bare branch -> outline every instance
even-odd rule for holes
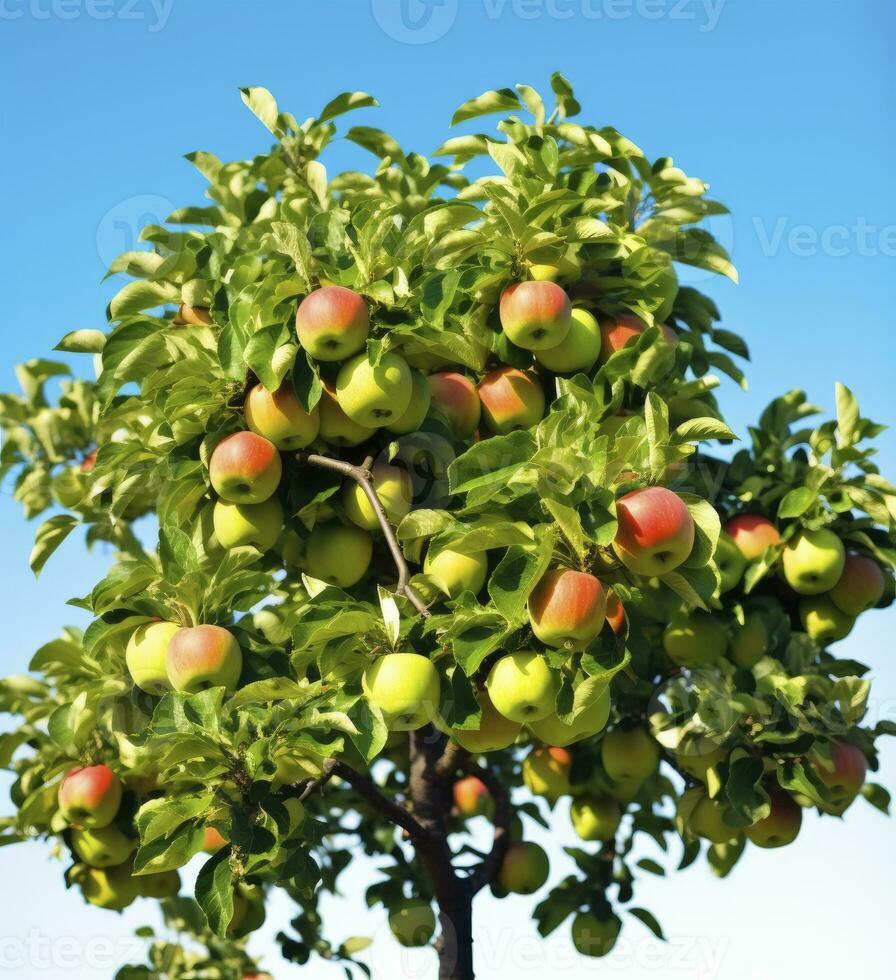
[[[510,827],[512,816],[512,807],[509,793],[497,775],[491,770],[476,763],[473,759],[468,757],[465,761],[464,771],[481,779],[491,793],[494,803],[493,823],[495,828],[492,848],[482,861],[475,867],[467,881],[472,895],[478,893],[481,889],[495,880],[503,863],[510,841]]]

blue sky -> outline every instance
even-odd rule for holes
[[[753,353],[748,394],[728,385],[722,395],[729,420],[740,433],[770,398],[796,385],[830,408],[837,379],[856,390],[863,413],[885,423],[893,418],[895,210],[892,182],[895,6],[885,0],[429,0],[337,0],[297,3],[280,0],[3,0],[0,4],[0,76],[4,84],[0,178],[5,230],[0,246],[5,289],[0,389],[11,390],[15,363],[45,353],[70,329],[102,326],[105,305],[116,286],[100,282],[109,259],[134,244],[139,227],[201,197],[202,180],[181,155],[202,148],[232,159],[264,149],[267,135],[239,101],[238,86],[264,84],[300,119],[315,112],[337,92],[360,89],[375,93],[383,107],[358,113],[352,122],[386,128],[405,146],[427,152],[443,141],[454,107],[486,89],[524,82],[546,89],[550,72],[559,68],[573,81],[587,122],[615,125],[653,155],[671,155],[682,168],[708,181],[733,214],[713,227],[740,269],[741,286],[688,276],[717,298],[727,327],[746,335]],[[600,968],[630,978],[664,975],[747,980],[850,973],[872,980],[888,975],[893,825],[860,802],[844,821],[809,819],[797,844],[782,853],[753,853],[726,883],[718,883],[702,868],[643,883],[638,900],[656,913],[674,941],[663,951],[637,923],[627,931],[628,953]],[[61,893],[60,867],[34,846],[0,851],[0,873],[16,890],[0,934],[0,969],[15,972],[15,955],[28,958],[20,975],[109,977],[107,941],[116,954],[132,926],[153,918],[148,903],[119,917],[83,907],[77,895]],[[32,651],[79,615],[63,603],[98,578],[108,556],[83,554],[70,541],[35,584],[26,567],[32,537],[5,487],[0,502],[5,557],[0,598],[4,627],[2,673],[22,671]],[[528,899],[482,900],[481,970],[511,980],[547,973],[576,980],[593,975],[596,964],[571,957],[565,934],[542,947],[527,920]],[[896,717],[896,678],[891,641],[896,611],[867,616],[841,649],[874,668],[876,714]],[[375,943],[372,961],[381,977],[430,975],[427,963],[399,963],[396,947],[384,938]],[[333,902],[337,932],[377,929],[382,923],[355,901]],[[330,169],[370,165],[365,152],[343,141],[326,158]],[[889,431],[880,439],[882,470],[896,475],[896,436]],[[563,813],[550,847],[574,842]],[[886,750],[883,780],[896,785],[896,752]],[[370,870],[359,867],[345,893],[358,895]],[[486,118],[465,127],[479,132],[491,124]],[[315,967],[324,980],[339,972]]]

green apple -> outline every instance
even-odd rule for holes
[[[730,641],[731,658],[736,665],[745,668],[751,668],[767,653],[769,641],[769,633],[763,616],[757,612],[746,612],[743,625],[735,624]]]
[[[389,909],[389,928],[396,939],[403,947],[421,947],[429,944],[435,932],[436,924],[435,914],[430,904],[420,899],[406,899]]]
[[[527,605],[530,624],[534,635],[548,646],[581,651],[599,635],[606,620],[607,593],[599,579],[590,574],[566,568],[556,568],[546,572],[530,594]]]
[[[519,651],[505,656],[496,662],[490,671],[486,683],[489,695],[496,709],[508,719],[521,723],[529,723],[545,718],[555,711],[555,704],[560,685],[559,675],[550,668],[544,658],[534,651]]]
[[[105,868],[124,863],[136,848],[139,842],[122,831],[114,823],[100,829],[73,829],[71,837],[72,849],[81,861],[92,868]]]
[[[874,608],[882,609],[891,607],[896,599],[896,572],[888,565],[881,568],[884,580],[884,588],[880,600],[876,603]]]
[[[413,493],[411,477],[406,470],[400,467],[384,463],[378,463],[372,469],[372,486],[391,524],[397,525],[411,508]],[[378,517],[366,493],[356,481],[352,480],[343,489],[342,500],[346,515],[357,526],[367,530],[375,530],[380,528]]]
[[[335,386],[337,400],[344,413],[357,424],[367,427],[374,427],[388,425],[402,418],[410,405],[413,389],[412,372],[404,359],[396,354],[386,352],[375,366],[364,353],[346,362],[338,373]]]
[[[306,567],[308,574],[312,577],[344,589],[353,586],[366,575],[373,553],[373,542],[369,532],[355,526],[344,525],[335,521],[316,525],[309,536],[306,546]]]
[[[436,586],[451,599],[457,598],[464,592],[471,592],[475,595],[481,591],[485,584],[488,571],[488,557],[486,551],[472,552],[466,554],[448,549],[443,549],[435,555],[427,553],[423,568],[425,574],[430,577]]]
[[[481,719],[479,728],[475,730],[454,728],[450,732],[451,737],[463,748],[473,754],[478,754],[501,750],[513,744],[519,734],[521,725],[504,717],[494,706],[486,691],[482,690],[478,695],[481,712]]]
[[[522,762],[522,778],[525,785],[533,794],[542,796],[553,803],[561,796],[571,794],[570,772],[572,765],[572,757],[565,748],[547,746],[533,748]]]
[[[569,374],[574,372],[591,370],[600,354],[602,340],[599,324],[592,314],[583,309],[575,308],[571,314],[570,328],[565,339],[558,346],[547,349],[535,351],[534,356],[541,365],[556,374]]]
[[[688,821],[689,830],[696,835],[716,844],[724,844],[738,836],[738,830],[725,822],[724,815],[728,808],[724,802],[702,795],[690,813]]]
[[[528,727],[537,738],[549,746],[565,747],[595,735],[604,728],[609,717],[611,702],[609,686],[576,719],[572,725],[564,723],[555,712],[540,720],[530,723]]]
[[[228,935],[233,938],[242,938],[259,929],[264,923],[266,916],[264,894],[258,886],[239,885],[234,889],[233,914],[228,929]]]
[[[554,348],[564,340],[570,329],[572,312],[569,297],[561,287],[550,281],[528,281],[510,284],[502,292],[499,304],[499,317],[505,334],[516,346],[533,351]]]
[[[109,826],[118,812],[122,796],[122,785],[116,774],[106,765],[100,764],[94,766],[74,768],[65,775],[58,790],[58,805],[64,819],[73,826],[89,829],[99,829]]]
[[[799,614],[804,631],[814,640],[822,646],[844,639],[851,631],[855,622],[855,617],[845,613],[825,595],[804,597],[799,604]]]
[[[828,597],[845,614],[855,617],[878,604],[883,596],[886,584],[884,574],[879,564],[866,556],[854,554],[848,554],[845,559],[844,568],[839,580],[831,590]]]
[[[653,486],[631,492],[616,500],[618,530],[612,546],[619,560],[632,572],[649,577],[660,576],[682,564],[690,555],[695,536],[695,525],[688,508],[677,494],[664,487]]]
[[[321,361],[340,361],[356,353],[363,347],[369,332],[369,314],[363,298],[353,290],[337,285],[325,285],[308,294],[299,305],[296,315],[296,331],[302,347],[314,358]]]
[[[283,509],[277,497],[272,497],[260,504],[240,504],[219,500],[215,503],[213,511],[213,525],[219,544],[226,549],[251,546],[265,553],[273,548],[283,530]]]
[[[470,819],[481,815],[490,816],[494,807],[494,802],[488,789],[481,779],[473,775],[468,775],[456,781],[453,787],[453,795],[455,806],[459,816],[464,819]]]
[[[167,666],[168,678],[174,690],[191,694],[219,686],[230,692],[237,686],[243,665],[242,651],[233,634],[225,628],[213,624],[181,628],[169,642],[167,654]]]
[[[168,622],[149,622],[137,627],[128,642],[125,658],[128,670],[135,685],[145,692],[155,696],[160,696],[172,689],[167,674],[167,650],[171,639],[181,628],[179,624]]]
[[[624,782],[636,780],[642,781],[656,770],[659,760],[659,748],[651,734],[641,726],[633,728],[615,728],[606,734],[601,744],[601,758],[606,773],[612,780]]]
[[[181,886],[180,876],[175,869],[163,872],[136,876],[135,880],[140,896],[161,900],[175,897],[179,894]]]
[[[293,451],[304,448],[311,444],[318,435],[320,425],[319,410],[316,406],[308,413],[301,404],[290,384],[284,384],[275,391],[270,392],[259,384],[251,389],[244,402],[244,415],[249,429],[273,443],[280,451]]]
[[[400,435],[408,434],[419,430],[429,411],[432,397],[428,380],[425,374],[417,370],[412,370],[412,392],[410,402],[404,414],[386,426],[390,432]]]
[[[73,872],[73,877],[80,885],[84,898],[88,903],[104,909],[120,911],[129,906],[139,895],[138,881],[132,874],[132,867],[129,862],[105,868],[85,868],[82,873]]]
[[[725,656],[728,644],[728,633],[717,617],[700,610],[695,610],[675,618],[666,628],[663,634],[663,646],[668,656],[676,665],[689,668],[700,668],[712,666]]]
[[[362,686],[369,702],[381,711],[387,726],[392,731],[413,731],[439,718],[440,696],[440,683],[438,671],[430,659],[412,651],[388,654],[379,658],[363,673]]]
[[[593,957],[602,957],[611,952],[616,943],[621,927],[620,920],[615,916],[605,919],[600,919],[592,913],[578,912],[574,918],[571,927],[571,934],[574,947],[581,955]]]
[[[567,281],[576,280],[581,276],[582,264],[577,255],[568,252],[555,259],[549,259],[545,256],[537,256],[545,260],[540,262],[530,262],[529,270],[531,280],[557,282],[560,278]]]
[[[609,798],[592,796],[588,795],[572,801],[570,809],[570,817],[574,830],[582,840],[607,842],[614,839],[621,820],[621,809],[617,801]]]
[[[745,828],[745,834],[754,845],[764,848],[775,848],[788,845],[796,839],[800,830],[802,819],[801,807],[785,791],[773,787],[768,790],[771,804],[771,809],[768,816]]]
[[[700,781],[706,783],[709,771],[728,758],[728,752],[714,737],[692,734],[683,738],[673,752],[678,767]]]
[[[746,569],[748,563],[732,537],[723,531],[719,537],[714,559],[720,573],[720,593],[726,593],[738,585]]]
[[[281,458],[274,444],[253,432],[243,431],[231,434],[218,443],[212,453],[209,465],[209,473],[212,486],[220,498],[233,503],[261,503],[273,496],[280,482],[282,471]]]
[[[319,404],[320,412],[320,437],[328,444],[340,447],[355,447],[372,438],[377,433],[377,428],[359,424],[348,417],[339,404],[334,391],[324,383]]]
[[[526,895],[532,894],[540,889],[546,883],[550,868],[548,856],[540,846],[532,842],[512,842],[508,848],[497,877],[497,883],[505,892]]]
[[[795,592],[802,595],[816,595],[833,589],[843,573],[845,562],[845,551],[842,541],[831,531],[827,529],[802,531],[789,541],[783,553],[783,570],[786,581]]]

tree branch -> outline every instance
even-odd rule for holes
[[[493,820],[495,831],[491,850],[479,864],[475,866],[467,880],[471,895],[477,894],[482,888],[494,881],[498,874],[507,852],[510,842],[510,827],[512,816],[512,809],[510,796],[505,786],[493,771],[476,763],[473,758],[469,757],[464,761],[464,771],[479,778],[485,784],[492,796],[494,803],[494,811]]]
[[[410,584],[410,572],[393,529],[390,525],[384,509],[373,487],[371,465],[372,461],[369,456],[361,467],[337,459],[310,453],[298,453],[295,458],[302,463],[339,473],[357,482],[364,492],[375,512],[380,526],[396,567],[398,575],[395,593],[405,596],[420,615],[428,618],[431,614],[423,601]]]

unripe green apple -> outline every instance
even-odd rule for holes
[[[499,304],[499,314],[502,328],[507,336],[515,345],[531,351],[553,348],[562,342],[569,331],[571,322],[571,304],[568,296],[562,288],[549,281],[530,281],[510,284],[502,293]]]
[[[842,575],[845,563],[845,551],[842,541],[828,529],[802,531],[789,541],[783,553],[783,570],[786,581],[795,592],[802,595],[816,595],[828,591],[834,587]]]
[[[77,828],[72,831],[71,841],[73,850],[80,860],[90,867],[103,868],[121,864],[131,855],[138,845],[138,840],[128,836],[113,823],[98,829],[83,829]]]
[[[737,829],[727,824],[723,819],[728,806],[722,801],[703,795],[690,812],[688,823],[689,829],[696,835],[716,844],[723,844],[737,837],[738,833]]]
[[[834,809],[847,807],[861,790],[864,784],[867,770],[867,761],[863,752],[852,744],[841,742],[834,742],[829,745],[831,759],[827,759],[816,753],[811,760],[813,768],[821,781],[827,787]]]
[[[413,486],[410,475],[404,468],[384,463],[377,463],[372,470],[372,486],[389,520],[393,525],[397,525],[410,510],[413,497]],[[355,481],[350,481],[343,489],[342,500],[346,514],[353,523],[366,530],[374,530],[380,527],[377,514],[361,486]]]
[[[87,490],[87,479],[79,467],[71,466],[60,471],[53,479],[51,486],[51,491],[54,498],[61,506],[71,509],[81,503]]]
[[[335,386],[337,399],[344,413],[355,422],[366,427],[384,426],[402,418],[409,407],[413,390],[412,372],[404,359],[397,354],[387,353],[382,355],[378,364],[374,365],[365,353],[358,355],[345,363],[338,373]]]
[[[277,497],[272,497],[262,503],[254,504],[244,504],[232,503],[222,500],[216,501],[213,511],[213,527],[219,543],[225,549],[252,546],[265,553],[273,548],[283,530],[283,509]]]
[[[674,752],[676,762],[680,768],[702,782],[706,783],[709,770],[728,758],[728,751],[710,736],[690,735],[682,739]]]
[[[108,766],[101,764],[71,769],[63,779],[58,790],[58,805],[64,819],[70,824],[79,828],[98,829],[109,826],[117,813],[121,802],[122,786],[118,777]]]
[[[804,631],[814,640],[822,646],[844,639],[851,631],[855,622],[855,617],[842,612],[826,595],[804,597],[799,604],[799,614]]]
[[[615,916],[603,920],[591,913],[580,912],[574,917],[571,928],[571,935],[574,947],[581,955],[593,957],[602,957],[610,953],[615,945],[621,928],[620,920]]]
[[[796,839],[800,830],[802,819],[801,807],[783,790],[773,787],[768,790],[771,804],[771,810],[768,816],[745,828],[745,834],[754,845],[764,848],[774,848],[788,845]]]
[[[192,694],[214,687],[224,687],[227,692],[237,687],[243,664],[242,652],[233,634],[223,627],[211,625],[181,628],[170,640],[167,655],[167,670],[170,683],[176,691]]]
[[[410,402],[404,414],[387,425],[389,431],[399,435],[408,434],[419,430],[429,411],[432,397],[427,377],[420,370],[412,370],[412,392]]]
[[[663,487],[653,486],[626,494],[616,502],[618,528],[613,547],[618,558],[630,571],[643,576],[661,576],[682,564],[690,554],[695,539],[695,525],[689,510],[678,495]]]
[[[320,437],[328,444],[345,448],[357,446],[373,437],[378,429],[359,424],[348,417],[339,404],[335,393],[325,384],[322,389],[319,405],[320,413]]]
[[[126,650],[126,664],[134,684],[143,691],[155,696],[160,696],[172,689],[167,674],[167,650],[171,639],[181,627],[177,624],[169,622],[150,622],[138,626],[130,638]]]
[[[318,435],[320,424],[319,411],[317,405],[308,413],[299,401],[291,385],[284,384],[274,392],[270,392],[259,383],[248,394],[244,403],[244,415],[249,429],[273,443],[279,451],[292,451],[301,449],[311,444]]]
[[[210,480],[219,497],[233,503],[260,503],[271,497],[278,487],[282,473],[282,461],[276,448],[269,440],[252,432],[244,431],[231,434],[218,443],[212,454],[209,466]]]
[[[782,539],[775,525],[768,519],[759,515],[751,514],[745,514],[734,517],[724,525],[724,530],[733,540],[743,556],[748,562],[756,560],[765,552],[768,547],[779,544]]]
[[[829,597],[842,612],[854,617],[875,606],[880,602],[885,590],[885,579],[880,564],[865,556],[856,554],[850,554],[845,557],[844,569],[839,579],[829,593]]]
[[[476,595],[481,591],[486,581],[488,570],[488,558],[486,552],[473,552],[465,554],[447,549],[443,549],[434,556],[427,554],[423,568],[425,574],[430,577],[437,587],[450,598],[457,598],[463,593],[468,591]]]
[[[175,869],[163,872],[136,876],[135,880],[139,894],[145,897],[161,900],[175,897],[179,894],[181,886],[180,876]]]
[[[439,674],[431,660],[417,653],[403,652],[388,654],[379,658],[365,670],[362,680],[362,687],[371,705],[379,708],[390,731],[413,731],[439,718],[440,698],[441,694]]]
[[[621,809],[617,801],[609,798],[590,796],[585,796],[573,800],[570,809],[570,817],[574,830],[582,840],[607,842],[613,840],[621,820]]]
[[[510,367],[502,367],[488,374],[477,386],[484,420],[491,431],[497,434],[506,434],[517,429],[528,429],[538,424],[544,416],[545,406],[544,390],[539,380],[533,373]]]
[[[726,629],[715,616],[700,610],[694,610],[684,615],[680,615],[667,626],[663,634],[663,646],[668,656],[676,665],[689,668],[710,667],[726,655],[728,643],[728,637]]]
[[[507,748],[516,740],[521,727],[519,723],[506,718],[494,707],[487,692],[483,689],[478,696],[481,712],[480,728],[476,730],[452,729],[450,733],[452,738],[463,748],[473,754],[480,754]]]
[[[431,374],[427,380],[431,395],[431,403],[444,417],[457,440],[464,440],[470,437],[479,425],[481,414],[481,402],[476,388],[472,382],[463,375],[456,372],[447,371]]]
[[[632,729],[615,728],[604,737],[601,746],[601,757],[604,768],[610,778],[623,783],[636,780],[642,781],[656,770],[659,760],[659,749],[656,742],[650,733],[641,726]]]
[[[714,559],[720,574],[720,593],[726,593],[735,587],[740,581],[746,569],[747,561],[732,537],[723,531],[719,537]]]
[[[344,525],[334,520],[314,527],[307,541],[306,550],[306,566],[309,576],[342,588],[349,588],[361,580],[367,572],[373,554],[373,543],[369,532],[354,526]]]
[[[242,938],[259,929],[264,923],[266,916],[264,894],[259,887],[240,885],[234,891],[233,915],[228,928],[228,935],[234,938]]]
[[[610,691],[607,687],[592,704],[581,713],[572,725],[564,723],[554,711],[543,719],[530,723],[528,727],[537,738],[551,746],[565,747],[594,735],[603,730],[608,720],[611,707]]]
[[[353,290],[337,285],[326,285],[306,295],[299,306],[296,315],[296,330],[301,346],[315,359],[323,361],[341,361],[356,353],[363,347],[369,332],[369,314],[363,298]]]
[[[129,906],[139,895],[138,881],[133,877],[130,862],[106,868],[87,868],[78,878],[83,896],[88,903],[104,909],[120,911]]]
[[[581,651],[599,635],[606,619],[607,593],[599,579],[592,575],[566,568],[556,568],[545,573],[530,594],[527,606],[530,624],[535,636],[548,646]]]
[[[588,371],[597,362],[601,348],[601,332],[597,321],[592,314],[583,309],[577,308],[572,310],[570,328],[564,340],[558,346],[543,350],[535,351],[535,358],[544,367],[555,374],[567,374],[580,371]]]
[[[404,947],[421,947],[429,944],[435,932],[436,924],[435,915],[430,904],[420,899],[405,899],[390,910],[389,927],[396,940]]]
[[[889,608],[896,600],[896,572],[889,565],[881,567],[884,579],[884,586],[882,595],[879,601],[875,604],[875,608]]]
[[[453,798],[459,816],[464,819],[469,819],[479,816],[490,816],[494,808],[494,802],[488,789],[481,779],[473,775],[468,775],[456,781],[453,787]]]
[[[532,894],[540,889],[546,883],[550,868],[548,856],[540,846],[532,842],[520,842],[512,842],[508,848],[497,878],[498,884],[505,892],[526,895]]]
[[[545,718],[555,710],[555,704],[560,685],[559,676],[548,665],[544,658],[534,651],[519,651],[502,657],[496,662],[489,673],[486,683],[489,695],[496,709],[508,719],[521,723],[529,723]]]
[[[735,625],[730,642],[731,659],[736,665],[750,669],[767,653],[769,641],[769,633],[763,616],[757,612],[747,612],[744,618],[744,625]]]
[[[570,772],[572,765],[572,758],[569,752],[563,747],[544,746],[546,747],[533,747],[522,763],[522,778],[525,785],[533,794],[542,796],[553,803],[561,796],[571,794]]]
[[[531,280],[542,281],[556,282],[561,279],[568,281],[576,280],[580,277],[582,269],[581,262],[576,254],[567,253],[554,260],[547,260],[540,262],[532,262],[529,266],[529,273]]]

